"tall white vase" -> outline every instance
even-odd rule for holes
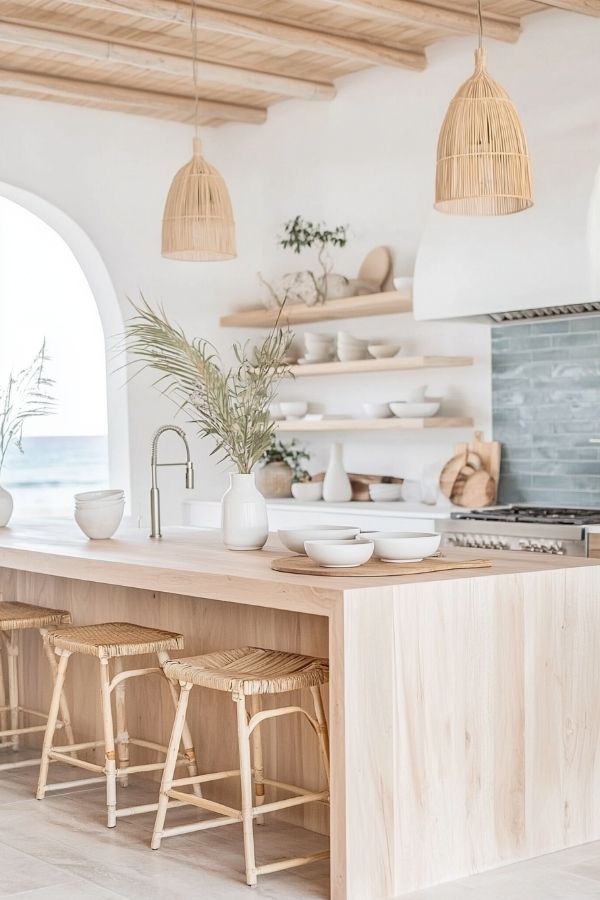
[[[266,500],[256,487],[254,474],[231,473],[229,487],[222,499],[221,509],[222,535],[225,546],[231,550],[256,550],[263,548],[268,536],[268,524]]]
[[[13,499],[11,494],[5,489],[0,486],[0,527],[3,527],[7,525],[12,515],[13,509]]]
[[[323,499],[327,502],[343,502],[350,501],[352,497],[352,488],[350,480],[345,470],[343,462],[343,447],[341,443],[335,443],[331,445],[330,458],[323,484]]]

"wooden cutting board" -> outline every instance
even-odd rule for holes
[[[445,557],[428,558],[418,562],[386,563],[373,558],[361,566],[333,568],[321,566],[306,556],[296,555],[273,559],[270,567],[275,571],[293,574],[345,577],[370,577],[408,575],[422,574],[447,570],[490,567],[493,563],[489,560],[483,559],[468,560]]]
[[[468,443],[457,444],[455,450],[456,455],[467,452],[471,452],[477,455],[482,461],[483,467],[498,485],[500,473],[501,449],[501,444],[497,441],[484,441],[482,432],[476,431],[472,440]]]

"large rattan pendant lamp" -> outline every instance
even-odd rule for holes
[[[199,97],[197,71],[197,28],[195,0],[191,2],[191,23],[193,54],[193,73],[195,108],[194,116],[195,128],[192,159],[176,173],[167,196],[163,217],[162,232],[162,255],[171,259],[191,261],[212,261],[233,259],[236,255],[235,226],[231,203],[226,185],[220,173],[203,158],[199,135],[198,114]]]
[[[440,132],[437,151],[435,209],[448,214],[474,216],[506,215],[523,211],[533,205],[531,172],[525,135],[516,110],[505,90],[489,76],[485,68],[485,52],[482,45],[482,33],[481,0],[478,0],[479,32],[479,44],[475,54],[475,71],[472,77],[462,85],[451,102]]]

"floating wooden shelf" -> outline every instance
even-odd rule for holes
[[[282,325],[296,325],[309,323],[360,317],[402,313],[409,313],[412,309],[412,294],[410,290],[387,292],[328,301],[320,305],[308,306],[301,304],[291,304],[284,309],[280,320]],[[276,309],[271,310],[260,307],[241,309],[231,314],[221,317],[220,324],[224,327],[253,328],[268,328],[276,324],[280,311]]]
[[[375,431],[379,432],[449,428],[472,428],[474,423],[472,417],[449,417],[436,416],[428,418],[344,419],[302,420],[283,421],[277,422],[277,431],[282,432],[322,432],[345,431]]]
[[[473,365],[473,357],[429,356],[421,356],[405,357],[397,356],[392,358],[376,359],[368,359],[346,362],[329,362],[291,366],[290,371],[297,377],[327,375],[339,375],[357,373],[397,371],[444,367],[461,367]]]

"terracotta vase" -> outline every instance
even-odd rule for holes
[[[267,498],[286,498],[291,496],[291,487],[293,478],[293,474],[292,470],[288,464],[282,461],[268,463],[258,469],[255,476],[256,486],[263,496]]]

